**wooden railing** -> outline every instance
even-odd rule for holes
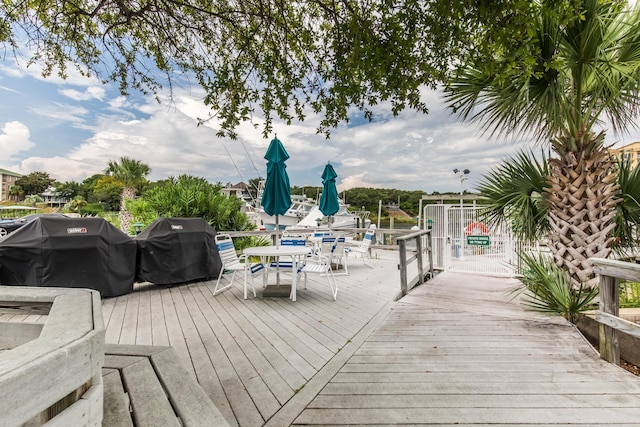
[[[406,295],[414,286],[425,283],[425,276],[429,274],[429,278],[433,278],[434,271],[433,266],[431,230],[418,230],[395,238],[398,244],[400,261],[399,265],[402,296]],[[409,279],[408,275],[409,265],[415,261],[417,265],[417,272],[415,276]],[[426,267],[424,257],[425,253],[427,257]],[[414,244],[416,249],[408,248]]]
[[[51,288],[0,286],[0,314],[28,314],[47,315],[45,324],[19,323],[8,321],[0,322],[0,425],[43,425],[50,421],[57,426],[69,425],[100,426],[102,422],[103,398],[102,368],[104,359],[104,329],[100,296],[99,292],[85,289]]]
[[[434,273],[433,266],[431,230],[386,229],[376,229],[375,241],[370,248],[399,250],[400,262],[398,266],[400,271],[401,295],[405,295],[418,284],[424,283],[426,275],[432,278]],[[231,231],[225,232],[234,237],[261,236],[274,239],[275,231]],[[362,236],[369,229],[365,228],[337,228],[333,231]],[[287,231],[309,236],[316,230],[303,229]],[[410,279],[409,274],[414,260],[416,264],[415,273]]]
[[[620,353],[618,339],[618,330],[640,339],[640,325],[626,320],[619,317],[619,279],[640,282],[640,265],[628,262],[598,258],[591,258],[596,273],[600,274],[600,310],[595,312],[595,319],[600,323],[599,338],[599,351],[602,358],[616,365],[620,365]]]

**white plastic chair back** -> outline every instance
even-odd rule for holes
[[[306,263],[299,272],[304,273],[305,280],[304,284],[306,290],[308,279],[308,274],[312,274],[325,275],[327,278],[327,282],[331,290],[333,300],[337,299],[338,286],[331,267],[332,260],[335,248],[335,241],[332,247],[328,252],[327,255],[321,254],[316,254],[308,257]]]
[[[215,236],[214,240],[222,262],[222,266],[214,290],[215,295],[231,287],[237,271],[245,271],[244,290],[244,298],[247,299],[247,286],[246,275],[251,276],[253,293],[255,298],[256,292],[253,283],[253,277],[257,274],[265,274],[266,270],[262,263],[251,264],[244,255],[238,256],[232,239],[229,234],[223,233]],[[224,272],[231,272],[232,276],[229,284],[220,288],[220,281]]]

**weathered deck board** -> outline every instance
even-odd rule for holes
[[[621,369],[603,361],[571,325],[558,318],[548,318],[526,311],[506,297],[507,280],[446,274],[415,290],[401,301],[385,321],[358,349],[293,422],[297,425],[370,425],[483,425],[615,425],[640,426],[640,379]]]
[[[170,287],[138,284],[135,294],[104,300],[108,343],[151,340],[152,345],[172,345],[185,368],[192,371],[211,400],[232,425],[248,426],[321,425],[514,425],[521,426],[571,424],[586,426],[626,425],[640,427],[640,379],[603,361],[573,327],[562,319],[545,317],[524,310],[508,293],[513,284],[507,280],[444,273],[396,303],[392,301],[399,289],[396,254],[384,251],[371,270],[358,261],[350,260],[350,276],[336,276],[339,283],[338,301],[332,301],[324,278],[310,277],[309,289],[299,289],[295,304],[286,298],[260,298],[243,299],[240,277],[232,288],[213,297],[213,281]]]
[[[108,328],[106,343],[171,345],[186,368],[193,372],[204,390],[231,424],[244,426],[263,425],[336,355],[399,291],[395,254],[391,253],[388,259],[377,261],[374,270],[357,264],[350,270],[351,276],[337,276],[340,286],[337,302],[332,300],[324,277],[310,277],[308,289],[299,289],[295,304],[286,298],[251,298],[244,300],[240,276],[232,288],[216,296],[212,294],[215,283],[211,281],[169,287],[137,283],[135,293],[105,300],[105,322]]]

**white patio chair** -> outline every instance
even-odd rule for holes
[[[301,237],[289,237],[280,239],[280,246],[306,246],[307,244],[306,239]],[[274,260],[269,263],[269,268],[272,269],[278,268],[283,269],[292,269],[292,261],[278,261]]]
[[[359,245],[347,248],[346,255],[354,254],[358,254],[362,258],[365,265],[370,268],[374,268],[372,264],[367,262],[367,259],[371,260],[370,247],[372,243],[373,239],[375,235],[375,229],[372,225],[367,231]]]
[[[347,249],[345,246],[345,237],[341,236],[342,237],[323,237],[321,244],[321,251],[320,253],[326,256],[331,250],[332,254],[332,259],[336,266],[343,266],[344,272],[339,273],[334,271],[334,275],[348,275],[347,254]]]
[[[312,274],[325,275],[332,294],[333,300],[337,300],[338,286],[331,267],[333,254],[334,250],[329,250],[328,255],[317,254],[313,254],[307,257],[305,264],[300,271],[304,276],[304,287],[307,289],[308,274]],[[335,250],[335,243],[334,248]]]
[[[267,270],[262,263],[251,263],[244,254],[238,256],[231,236],[223,233],[224,234],[216,234],[215,239],[215,243],[222,262],[222,266],[213,293],[216,295],[232,286],[235,275],[237,271],[244,271],[245,276],[244,281],[244,298],[247,299],[247,276],[251,276],[251,284],[254,296],[257,297],[253,280],[256,275],[265,274]],[[229,284],[219,288],[223,273],[232,273]]]

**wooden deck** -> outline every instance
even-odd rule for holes
[[[249,426],[326,425],[547,425],[570,424],[588,426],[619,425],[640,427],[640,378],[603,361],[574,328],[561,319],[544,317],[523,310],[516,302],[509,302],[506,292],[514,282],[502,279],[443,273],[397,302],[393,301],[399,290],[396,252],[382,251],[372,270],[363,265],[361,260],[350,260],[348,276],[337,276],[340,286],[337,301],[333,301],[323,277],[310,283],[308,290],[300,290],[295,304],[286,298],[243,298],[240,285],[213,297],[213,282],[200,282],[172,287],[139,285],[133,294],[103,300],[107,344],[172,345],[185,368],[194,374],[204,390],[231,425]]]

